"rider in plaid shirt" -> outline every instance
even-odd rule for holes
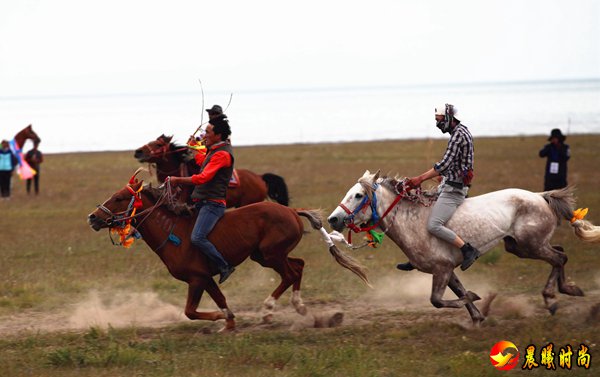
[[[473,142],[472,137],[466,126],[454,117],[456,110],[452,104],[446,104],[435,109],[436,126],[444,133],[450,133],[450,137],[446,151],[442,159],[430,169],[419,176],[410,178],[408,183],[413,187],[419,187],[423,181],[439,176],[444,176],[444,182],[441,193],[432,208],[427,224],[427,230],[433,235],[459,248],[463,255],[462,270],[469,268],[480,255],[479,251],[471,245],[462,240],[457,234],[445,226],[460,204],[464,203],[473,175]],[[398,269],[408,271],[415,269],[413,265],[409,262],[396,265]]]

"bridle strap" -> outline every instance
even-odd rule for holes
[[[350,211],[344,204],[340,203],[339,205],[343,210],[351,216],[347,218],[351,220],[345,224],[347,227],[356,233],[363,232],[367,232],[378,227],[382,221],[401,200],[404,196],[405,192],[404,187],[383,214],[383,215],[377,218],[376,209],[372,207],[372,218],[376,218],[374,222],[371,226],[361,227],[357,226],[353,221],[354,215],[364,208],[368,204],[372,205],[374,202],[376,207],[376,195],[373,191],[373,200],[364,200],[357,207],[354,211]]]

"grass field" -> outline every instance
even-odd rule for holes
[[[430,276],[418,272],[398,273],[394,264],[407,259],[388,238],[380,248],[350,251],[368,270],[375,289],[369,289],[355,276],[335,263],[317,233],[308,233],[293,254],[306,260],[302,295],[310,311],[308,319],[298,316],[291,308],[287,292],[279,302],[279,311],[272,324],[260,324],[261,303],[277,285],[275,273],[247,260],[222,287],[230,305],[237,316],[238,330],[232,334],[217,334],[223,323],[188,321],[183,315],[187,285],[172,278],[160,260],[140,239],[129,250],[111,245],[107,232],[93,232],[86,223],[87,214],[125,184],[138,165],[131,151],[47,155],[42,169],[40,197],[26,196],[24,184],[15,177],[12,200],[0,202],[0,364],[2,376],[248,376],[502,376],[489,362],[490,348],[501,339],[514,342],[523,356],[527,345],[536,345],[538,358],[541,347],[553,342],[557,358],[559,349],[569,344],[575,350],[583,343],[589,346],[593,364],[589,370],[577,366],[575,359],[571,370],[562,369],[555,360],[557,370],[515,368],[511,373],[531,375],[597,375],[600,352],[600,314],[592,309],[600,303],[600,245],[585,244],[573,236],[571,228],[564,220],[552,242],[563,245],[569,256],[566,277],[584,290],[586,297],[559,296],[561,307],[553,317],[544,308],[541,293],[551,267],[540,261],[518,259],[496,247],[466,272],[458,272],[467,288],[483,296],[495,291],[498,295],[482,328],[471,328],[467,310],[436,309],[429,304]],[[236,165],[261,173],[272,172],[284,177],[291,193],[291,207],[321,208],[328,215],[349,188],[366,169],[402,176],[418,175],[440,157],[446,145],[443,139],[236,148]],[[541,192],[545,160],[536,157],[545,137],[509,138],[481,138],[476,140],[476,175],[470,196],[512,186]],[[569,182],[577,185],[578,205],[590,207],[589,220],[600,225],[600,152],[600,135],[572,135],[568,139],[573,155],[569,163]],[[341,327],[313,328],[310,318],[336,312],[345,315]],[[214,311],[215,305],[206,294],[200,308]]]

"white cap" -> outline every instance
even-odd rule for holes
[[[445,116],[446,108],[446,106],[450,106],[452,110],[452,114],[449,115],[455,116],[457,113],[457,108],[450,104],[444,104],[435,108],[435,115],[440,115]]]

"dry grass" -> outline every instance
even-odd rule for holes
[[[335,309],[345,312],[345,322],[340,328],[288,331],[297,319],[289,308],[288,295],[281,299],[282,313],[271,326],[259,325],[258,310],[262,301],[276,285],[275,273],[247,261],[223,287],[231,307],[238,315],[240,331],[232,337],[213,334],[219,324],[191,322],[181,318],[186,292],[185,284],[172,279],[158,258],[140,241],[128,250],[112,246],[105,232],[95,233],[86,225],[86,216],[101,202],[125,184],[138,165],[129,151],[48,155],[43,166],[40,197],[27,197],[23,184],[15,179],[12,201],[0,203],[0,277],[0,358],[6,375],[66,376],[71,375],[202,375],[295,376],[496,375],[487,355],[494,342],[504,339],[513,341],[522,350],[531,343],[541,346],[552,341],[557,348],[569,343],[576,348],[581,342],[591,345],[594,360],[600,327],[590,309],[600,301],[599,247],[578,242],[566,223],[558,229],[553,241],[564,246],[568,254],[567,277],[576,282],[587,294],[586,298],[558,297],[563,306],[553,318],[544,309],[540,292],[551,269],[543,262],[519,259],[497,249],[462,276],[467,288],[480,293],[499,292],[490,314],[482,329],[469,329],[466,310],[434,309],[428,302],[430,277],[418,273],[402,274],[394,270],[395,263],[406,260],[400,250],[387,239],[381,248],[357,251],[354,256],[367,266],[377,289],[370,291],[354,275],[336,265],[316,233],[307,236],[293,254],[307,260],[302,295],[314,312]],[[347,190],[366,169],[407,176],[419,174],[440,156],[446,144],[442,139],[361,143],[236,148],[236,166],[282,175],[288,183],[294,207],[320,208],[329,214]],[[493,138],[476,140],[476,175],[471,196],[510,186],[542,191],[544,161],[536,156],[545,138]],[[599,135],[569,136],[573,156],[569,164],[571,182],[578,186],[579,205],[590,207],[589,220],[600,225],[600,174]],[[100,312],[115,328],[106,330],[85,321]],[[129,318],[136,324],[117,329],[116,325]],[[215,308],[207,296],[200,307]]]

